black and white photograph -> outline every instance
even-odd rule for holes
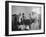
[[[12,1],[14,2],[7,2],[6,4],[7,6],[6,7],[7,11],[5,11],[9,14],[7,14],[8,18],[7,16],[7,21],[5,22],[8,22],[6,26],[7,26],[6,30],[7,28],[6,32],[8,32],[8,34],[6,33],[8,35],[13,35],[18,34],[16,35],[21,34],[35,34],[39,33],[37,34],[44,33],[44,25],[45,27],[44,22],[44,3],[37,3],[29,2],[31,3],[27,2],[16,2]],[[8,8],[8,9],[7,10],[7,8]]]
[[[36,7],[32,6],[34,7],[30,6],[17,6],[13,5],[11,9],[13,10],[11,10],[12,12],[12,31],[17,31],[30,30],[40,30],[41,28],[41,14],[40,10],[41,12],[41,7]]]

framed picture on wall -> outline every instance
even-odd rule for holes
[[[29,35],[40,34],[44,34],[45,32],[45,3],[41,3],[33,2],[29,2],[15,1],[6,1],[5,4],[5,34],[6,36],[10,36],[23,35]]]

